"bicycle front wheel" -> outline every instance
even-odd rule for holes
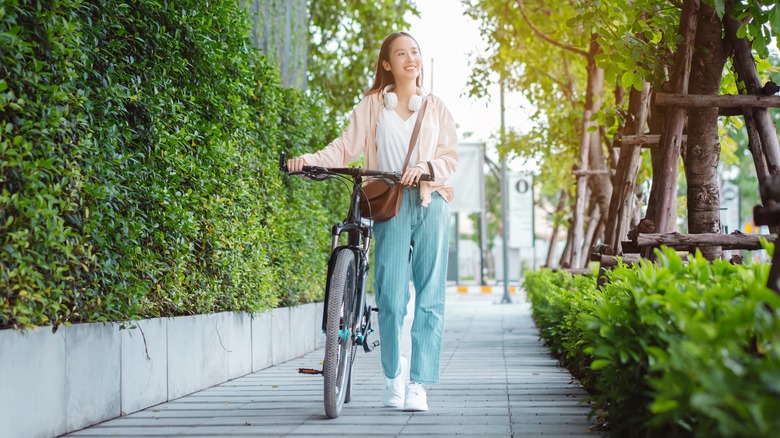
[[[323,366],[324,388],[324,400],[326,415],[330,418],[337,418],[340,414],[346,397],[347,389],[350,378],[353,346],[354,314],[354,290],[356,286],[356,264],[354,252],[348,250],[344,250],[337,253],[335,263],[329,281],[327,309],[325,357]]]

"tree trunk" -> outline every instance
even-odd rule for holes
[[[635,196],[636,181],[641,159],[641,145],[621,145],[615,182],[608,211],[604,242],[612,248],[615,254],[622,254],[621,241],[625,239],[633,212]],[[625,134],[638,136],[644,134],[649,100],[650,84],[645,82],[642,92],[632,88],[629,98],[628,117],[623,130]]]
[[[603,83],[604,71],[596,66],[595,57],[599,50],[595,33],[592,37],[587,58],[587,67],[588,75],[585,107],[583,116],[582,131],[579,159],[579,170],[589,170],[590,148],[599,148],[599,144],[592,144],[590,128],[596,124],[590,118],[600,108],[600,97],[603,90]],[[580,266],[582,259],[583,225],[587,199],[586,194],[589,176],[582,175],[577,177],[577,187],[574,211],[572,221],[572,228],[573,232],[571,246],[572,252],[568,264],[572,267]]]
[[[657,152],[653,149],[653,178],[650,200],[654,203],[653,209],[649,209],[647,219],[651,220],[654,224],[656,232],[671,232],[675,225],[678,173],[678,165],[681,149],[682,138],[686,117],[686,111],[684,107],[672,107],[667,110],[664,117],[664,129],[662,133],[662,139]],[[672,81],[673,92],[679,94],[688,94],[688,87],[693,47],[701,0],[684,0],[679,33],[683,38],[675,54]],[[650,212],[654,213],[654,217],[650,217]]]
[[[572,243],[574,234],[573,230],[574,229],[570,227],[567,231],[567,239],[561,256],[559,262],[559,268],[565,268],[570,267],[570,263],[572,250]]]
[[[720,155],[720,145],[718,133],[718,106],[705,108],[691,108],[688,113],[688,129],[686,149],[683,154],[685,173],[687,181],[688,231],[691,234],[721,233],[719,184],[717,171]],[[722,38],[722,24],[713,7],[703,3],[699,16],[695,44],[696,51],[693,58],[689,93],[697,95],[715,95],[719,93],[723,68],[728,55],[727,47]],[[701,248],[705,258],[713,260],[721,256],[721,248],[716,246]],[[656,229],[657,232],[668,231]]]
[[[588,180],[588,184],[592,194],[588,202],[595,203],[600,211],[601,217],[606,218],[609,210],[609,205],[613,190],[613,186],[610,172],[607,166],[606,158],[599,131],[598,130],[591,133],[589,152],[589,156],[590,170],[602,172],[593,175]],[[597,73],[598,77],[595,78],[594,85],[601,86],[601,91],[603,91],[604,78],[604,71],[599,69]],[[600,108],[602,99],[600,93],[598,98],[594,104],[594,108]]]

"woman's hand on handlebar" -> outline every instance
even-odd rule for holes
[[[405,187],[414,187],[418,185],[420,181],[420,177],[424,174],[424,171],[418,167],[414,166],[415,167],[408,168],[403,174],[400,183]]]
[[[288,172],[299,172],[303,170],[303,166],[308,165],[303,158],[298,157],[296,158],[292,158],[286,161]]]

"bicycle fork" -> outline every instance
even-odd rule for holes
[[[356,286],[353,291],[352,301],[353,317],[353,321],[341,321],[339,336],[345,339],[351,336],[355,345],[362,345],[365,352],[371,352],[381,343],[377,340],[369,341],[368,336],[375,331],[371,326],[372,312],[379,312],[378,308],[369,306],[366,302],[366,295],[365,291],[367,279],[368,263],[367,255],[365,251],[352,246],[336,246],[332,252],[331,260],[335,260],[335,255],[339,251],[353,251],[356,256],[357,266],[356,272],[357,276],[356,281]],[[325,326],[327,319],[328,306],[324,307],[322,321],[322,331],[325,332]],[[325,302],[327,303],[329,299],[327,295],[329,288],[326,288]],[[330,265],[328,269],[333,269]]]
[[[361,252],[358,281],[361,286],[357,291],[356,310],[357,332],[355,333],[354,340],[357,345],[362,345],[366,353],[373,351],[380,344],[379,340],[370,341],[368,338],[374,331],[371,323],[372,317],[372,313],[380,310],[376,307],[372,307],[366,303],[366,287],[368,267],[367,252]]]

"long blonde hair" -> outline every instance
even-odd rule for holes
[[[390,49],[393,41],[400,37],[405,36],[411,38],[417,45],[419,51],[419,44],[416,39],[406,32],[397,32],[391,34],[385,38],[382,44],[378,58],[376,62],[374,82],[369,90],[364,94],[368,95],[384,91],[385,86],[395,84],[395,80],[392,72],[385,70],[382,65],[382,61],[390,62]],[[423,67],[421,64],[420,69],[420,74],[416,80],[417,87],[421,89],[423,82]]]

